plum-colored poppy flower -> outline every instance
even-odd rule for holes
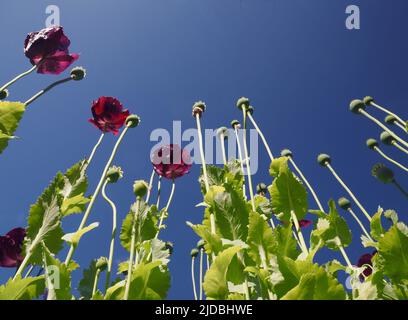
[[[191,167],[191,159],[189,153],[176,144],[169,144],[161,147],[154,152],[151,159],[155,171],[158,175],[168,179],[173,179],[181,177],[189,172]]]
[[[22,247],[24,238],[26,234],[26,230],[22,228],[15,228],[10,231],[4,236],[0,236],[0,267],[5,267],[9,268],[16,267],[21,263],[23,259],[22,252]]]
[[[108,97],[102,96],[97,100],[93,102],[91,110],[92,110],[93,118],[90,118],[88,121],[93,124],[99,129],[104,132],[111,132],[115,135],[117,135],[120,128],[124,125],[126,120],[130,113],[127,109],[123,109],[123,106],[120,101],[113,97]]]
[[[25,40],[24,47],[24,52],[26,57],[29,58],[32,64],[37,66],[37,72],[43,74],[59,74],[66,70],[71,64],[79,58],[79,54],[70,54],[69,52],[70,40],[64,35],[63,28],[59,26],[48,27],[37,32],[33,32],[28,34]]]
[[[372,268],[368,266],[372,266],[372,259],[377,252],[378,251],[374,251],[372,254],[368,253],[361,256],[360,257],[357,264],[358,267],[361,267],[365,265],[369,265],[364,269],[364,270],[360,276],[360,280],[364,282],[364,278],[370,276],[372,273]]]
[[[312,223],[312,221],[310,220],[303,219],[299,221],[299,224],[300,228],[305,228],[309,227]]]

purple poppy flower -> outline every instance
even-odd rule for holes
[[[29,58],[32,64],[37,66],[37,72],[41,74],[59,74],[66,70],[71,64],[79,58],[79,54],[69,54],[69,50],[70,40],[64,35],[63,28],[59,26],[55,26],[53,27],[46,28],[37,32],[33,32],[28,34],[25,40],[24,47],[24,52],[26,57]]]
[[[15,228],[10,231],[4,236],[0,236],[0,267],[5,267],[9,268],[16,267],[21,263],[23,259],[22,252],[22,247],[25,235],[26,235],[26,230],[23,228]]]
[[[191,159],[189,153],[178,145],[174,144],[163,146],[155,151],[152,156],[151,160],[155,171],[158,175],[168,179],[173,179],[181,177],[189,172],[191,167]]]
[[[104,132],[111,132],[115,135],[119,134],[119,129],[124,125],[127,118],[130,114],[128,110],[123,108],[123,106],[120,101],[113,97],[106,97],[102,96],[92,103],[92,110],[93,118],[89,119],[88,121],[93,124],[99,129]]]
[[[363,281],[364,281],[364,279],[372,274],[372,268],[368,266],[372,266],[372,259],[377,252],[378,251],[374,251],[372,254],[366,253],[368,254],[363,254],[359,259],[357,265],[359,267],[361,267],[365,265],[369,265],[364,269],[364,270],[360,276],[360,280]]]
[[[299,221],[299,224],[300,228],[305,228],[309,227],[312,223],[312,221],[310,220],[303,219]]]

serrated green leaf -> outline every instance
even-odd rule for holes
[[[205,250],[208,255],[211,255],[213,252],[216,256],[222,249],[222,241],[220,237],[216,234],[211,233],[210,229],[208,226],[204,225],[194,225],[190,223],[186,223],[195,231],[196,234],[202,238],[205,242]]]
[[[44,276],[22,278],[18,275],[15,280],[11,279],[4,285],[0,286],[0,300],[31,300],[37,298],[44,293],[45,285]]]
[[[63,201],[61,207],[61,212],[64,217],[73,214],[84,212],[86,208],[86,206],[90,201],[90,199],[86,197],[82,194],[80,194],[64,200]]]
[[[228,298],[228,291],[227,274],[228,268],[233,258],[242,248],[238,246],[234,246],[226,249],[219,254],[211,265],[205,276],[203,287],[205,292],[208,299],[213,299],[222,300]]]
[[[62,238],[65,241],[72,245],[77,246],[82,236],[86,234],[88,232],[98,227],[99,226],[99,222],[95,222],[73,233],[69,233],[64,235]]]
[[[378,210],[372,217],[370,224],[371,229],[370,234],[372,237],[374,239],[378,241],[381,238],[385,231],[382,225],[381,218],[383,213],[383,209],[381,208],[378,209]]]
[[[264,218],[257,213],[251,212],[249,216],[249,226],[247,243],[250,247],[248,253],[253,260],[259,265],[264,257],[268,262],[273,249],[274,238],[272,230]],[[262,253],[263,257],[260,257]]]
[[[91,299],[92,295],[95,277],[97,271],[96,264],[97,260],[93,259],[90,263],[89,267],[83,270],[83,276],[79,283],[78,290],[83,298],[87,300]]]
[[[15,132],[22,117],[25,111],[25,106],[23,103],[19,102],[0,101],[0,155],[8,145],[8,141],[13,137]]]

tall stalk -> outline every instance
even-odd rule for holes
[[[246,108],[245,106],[242,107],[243,119],[243,140],[244,154],[246,163],[248,179],[249,190],[250,194],[252,209],[254,211],[256,211],[255,205],[253,188],[252,183],[251,169],[250,168],[249,157],[246,139],[246,117],[247,113]]]
[[[265,147],[271,162],[275,159],[274,158],[268,143],[263,133],[257,124],[252,115],[252,112],[248,112],[247,115],[251,122],[261,138]],[[253,111],[253,108],[252,109]]]
[[[37,69],[37,65],[35,65],[26,71],[20,74],[11,80],[7,83],[3,85],[0,89],[0,93],[16,82],[20,79],[28,75]]]

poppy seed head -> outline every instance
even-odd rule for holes
[[[349,107],[350,111],[356,114],[359,114],[360,112],[360,110],[365,110],[365,105],[363,101],[358,99],[357,99],[350,101],[350,105]]]

